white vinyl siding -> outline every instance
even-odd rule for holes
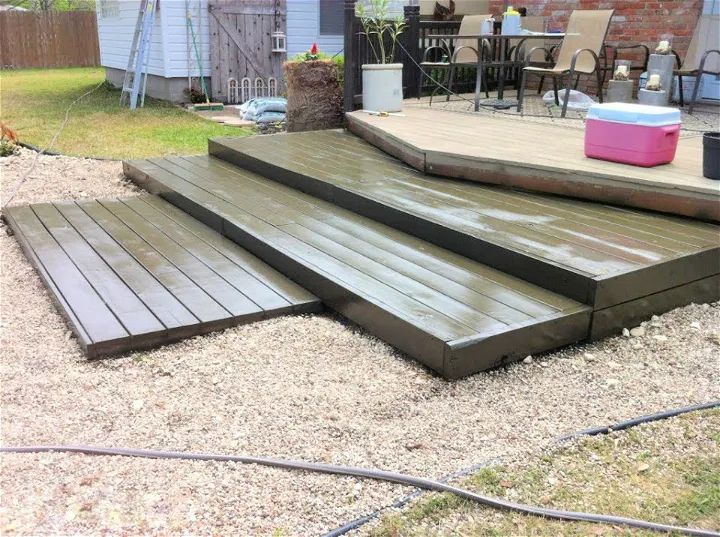
[[[287,0],[287,37],[288,59],[309,49],[313,43],[317,43],[322,52],[333,55],[341,51],[344,45],[343,35],[320,35],[319,19],[320,7],[320,0]],[[335,0],[342,4],[344,0]]]
[[[188,41],[186,37],[186,0],[160,0],[154,21],[149,57],[148,73],[167,78],[188,77]],[[126,69],[141,0],[99,0],[97,14],[101,59],[101,66],[121,69]],[[209,33],[207,0],[188,0],[189,6],[205,76],[209,75],[210,64],[209,57]],[[190,51],[190,76],[199,76],[199,71],[194,51],[191,46]]]

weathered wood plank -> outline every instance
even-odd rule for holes
[[[113,350],[126,344],[130,340],[130,335],[113,314],[100,297],[46,229],[29,206],[7,207],[5,213],[25,252],[48,287],[76,334],[81,345],[91,358],[104,350]]]
[[[57,209],[51,204],[35,204],[32,208],[38,218],[99,296],[120,322],[133,339],[167,329],[139,298],[78,233]]]
[[[154,209],[139,198],[120,201],[141,216],[198,259],[255,304],[262,310],[292,309],[291,303],[269,288],[260,280],[254,277],[212,247],[182,227],[176,225],[172,219]]]
[[[172,218],[180,225],[208,244],[212,246],[223,255],[231,259],[239,266],[269,287],[293,305],[296,310],[314,310],[318,301],[316,297],[246,251],[228,239],[217,233],[179,209],[155,196],[144,195],[140,199],[160,212]]]
[[[74,202],[55,203],[55,206],[82,237],[136,294],[165,326],[169,330],[176,329],[197,323],[198,319],[184,306],[116,241],[109,235]],[[83,202],[88,204],[93,202]]]

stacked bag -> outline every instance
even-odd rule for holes
[[[267,123],[284,122],[286,119],[287,103],[287,99],[280,97],[260,97],[251,99],[243,104],[239,108],[239,114],[242,119],[252,121],[263,124]]]

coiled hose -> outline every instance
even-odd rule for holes
[[[348,476],[385,481],[440,492],[447,492],[492,508],[507,510],[553,519],[571,521],[582,521],[626,526],[641,529],[703,537],[719,537],[717,532],[655,523],[617,516],[558,510],[527,505],[481,495],[437,481],[398,473],[372,469],[271,458],[141,449],[95,447],[82,445],[57,445],[55,446],[35,446],[1,447],[0,453],[24,453],[65,452],[80,453],[90,455],[105,455],[162,459],[176,459],[202,461],[237,462],[247,464],[255,464],[273,467]]]

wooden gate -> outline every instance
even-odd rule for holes
[[[282,65],[287,56],[285,52],[272,52],[272,34],[277,30],[286,32],[286,0],[208,0],[210,37],[211,83],[212,100],[226,102],[245,100],[234,95],[233,89],[239,92],[241,88],[249,88],[250,96],[268,93],[268,85],[275,85],[275,91],[279,94],[282,90]]]

